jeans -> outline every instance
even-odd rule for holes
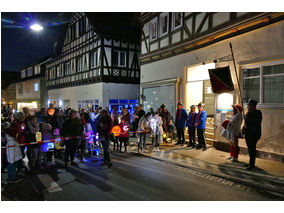
[[[12,181],[17,179],[16,170],[18,167],[19,165],[17,160],[16,162],[12,163],[8,163],[8,181]]]
[[[185,142],[184,127],[177,127],[176,130],[177,128],[178,142],[180,144],[184,144]]]
[[[110,139],[105,137],[102,137],[101,139],[101,143],[103,147],[104,155],[104,161],[106,164],[110,164],[111,163],[110,156],[110,149],[109,151],[110,143]]]
[[[64,158],[65,162],[69,162],[69,158],[71,163],[73,161],[74,161],[76,151],[78,144],[78,139],[73,139],[66,141],[66,150],[65,148]]]
[[[199,147],[206,148],[205,137],[204,132],[205,134],[205,129],[197,129],[198,141]]]
[[[141,149],[146,147],[146,134],[144,133],[139,133],[139,136],[138,149]],[[142,147],[141,148],[142,139],[143,141]]]

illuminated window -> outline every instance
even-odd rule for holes
[[[116,66],[121,67],[125,67],[126,65],[126,52],[122,51],[119,51],[115,50],[113,56],[113,65]]]
[[[35,65],[34,69],[34,73],[35,75],[40,73],[40,65]]]
[[[182,12],[173,12],[172,15],[172,22],[173,30],[180,28],[182,25]]]
[[[150,41],[152,41],[156,39],[157,39],[157,17],[153,19],[150,21]]]
[[[160,37],[164,35],[168,34],[169,18],[169,13],[163,13],[161,14],[160,15]]]
[[[27,76],[29,77],[33,75],[33,69],[34,68],[30,67],[28,68],[27,69]]]
[[[22,70],[21,71],[21,78],[25,78],[26,76],[26,70],[24,69]]]
[[[34,85],[34,91],[37,92],[39,88],[38,89],[39,85],[40,84],[36,83]]]

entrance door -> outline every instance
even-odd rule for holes
[[[203,83],[203,102],[205,103],[205,107],[207,114],[212,116],[213,115],[214,115],[215,106],[214,97],[214,92],[213,94],[210,80],[204,80]]]

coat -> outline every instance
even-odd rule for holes
[[[195,111],[193,115],[190,111],[188,118],[186,125],[186,126],[191,127],[195,127],[196,120],[197,116],[197,114]],[[193,121],[191,121],[192,119],[193,116]]]
[[[10,147],[6,149],[7,160],[9,163],[13,163],[22,159],[23,158],[22,155],[20,147],[16,145],[18,145],[19,145],[15,138],[10,136],[11,135],[6,134],[7,144],[6,146],[10,146],[15,145],[17,146],[15,147]]]
[[[176,114],[175,127],[178,128],[183,128],[187,125],[186,124],[188,117],[187,111],[183,108],[181,110],[181,114],[180,119],[178,115],[179,115],[179,110],[177,110]]]
[[[203,110],[197,114],[197,120],[196,118],[197,127],[196,125],[197,129],[204,129],[206,128],[206,124],[207,114],[205,110]]]
[[[138,131],[144,131],[148,129],[150,129],[150,121],[144,116],[139,120],[138,125]]]
[[[129,132],[128,129],[129,131],[129,127],[128,123],[123,123],[125,124],[120,123],[119,125],[121,129],[121,134],[120,132],[119,138],[129,138]],[[125,127],[127,130],[124,130]]]
[[[238,112],[229,119],[229,122],[226,129],[222,131],[222,136],[226,138],[226,139],[232,143],[235,143],[235,138],[239,136],[241,128],[241,125],[243,120],[242,113],[238,111]]]
[[[262,116],[262,112],[259,110],[252,110],[254,111],[247,112],[247,114],[245,116],[245,125],[244,127],[245,137],[249,137],[254,138],[258,140],[260,139],[261,135],[261,128]]]
[[[151,120],[152,120],[151,125],[151,132],[153,136],[154,140],[154,145],[155,143],[155,142],[159,144],[161,144],[163,141],[163,122],[161,117],[157,115],[156,115],[154,116],[153,116]],[[157,140],[156,138],[157,136]],[[156,140],[158,141],[155,141]]]

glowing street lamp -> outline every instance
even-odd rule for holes
[[[30,26],[31,29],[35,31],[39,31],[43,30],[43,27],[41,25],[37,24],[32,24],[34,25]]]

